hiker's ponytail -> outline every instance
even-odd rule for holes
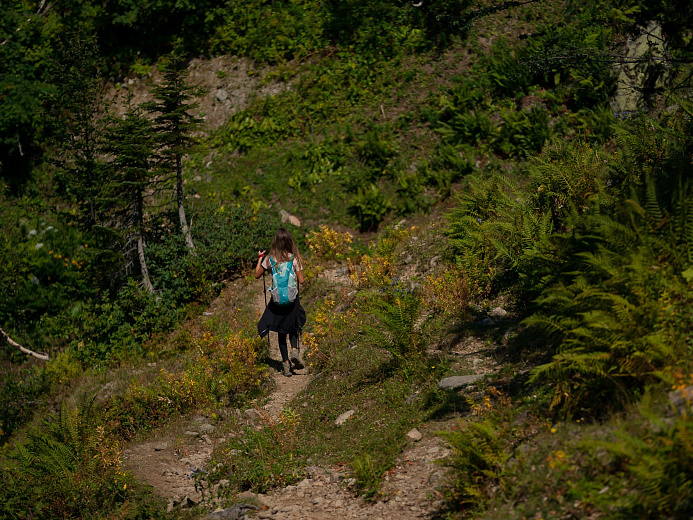
[[[296,243],[291,234],[286,228],[279,228],[274,236],[270,250],[270,254],[276,261],[280,262],[289,261],[289,254],[293,254],[294,258],[297,260],[301,270],[303,269],[303,261]]]

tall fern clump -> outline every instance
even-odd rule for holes
[[[621,212],[613,217],[598,215],[588,219],[584,231],[596,239],[596,250],[574,253],[574,271],[565,275],[564,280],[546,289],[538,300],[540,310],[525,321],[527,325],[538,328],[558,339],[557,353],[552,361],[535,369],[532,377],[536,381],[548,378],[556,383],[553,405],[563,405],[567,411],[575,413],[588,411],[598,403],[623,403],[633,398],[646,384],[655,382],[666,376],[684,353],[676,343],[670,341],[663,323],[668,313],[675,313],[677,296],[689,290],[686,281],[693,256],[693,203],[689,197],[678,194],[670,212],[665,212],[657,199],[653,181],[648,181],[645,201],[642,205],[633,199],[626,201]]]
[[[24,518],[45,519],[82,517],[86,513],[95,515],[99,512],[107,512],[126,500],[130,493],[127,476],[119,471],[119,447],[107,435],[103,427],[98,426],[92,406],[70,409],[64,404],[55,420],[46,419],[41,427],[30,431],[27,440],[18,446],[10,460],[15,462],[10,468],[3,468],[0,513],[3,518]]]
[[[449,215],[448,237],[457,260],[478,283],[486,284],[490,292],[512,285],[529,295],[535,294],[554,280],[571,251],[584,246],[575,240],[574,229],[586,215],[598,213],[601,207],[611,204],[605,193],[604,178],[607,170],[603,155],[586,144],[557,142],[546,147],[542,156],[533,158],[529,166],[531,184],[523,187],[505,177],[494,176],[489,179],[473,180],[465,191],[458,195],[457,206]]]
[[[377,326],[369,326],[364,330],[374,344],[389,351],[393,356],[396,364],[405,369],[408,374],[421,363],[424,346],[420,320],[421,298],[418,293],[405,289],[394,282],[390,289],[391,293],[382,298],[376,298],[371,302],[370,311],[377,322]]]

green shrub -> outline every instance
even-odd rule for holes
[[[392,202],[384,195],[379,187],[371,183],[368,187],[359,189],[356,195],[352,197],[349,209],[350,213],[356,218],[361,231],[372,231],[376,230],[379,224],[392,207]]]

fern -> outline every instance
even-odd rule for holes
[[[13,475],[18,487],[26,487],[33,496],[31,500],[37,503],[37,518],[74,517],[80,512],[88,511],[93,513],[124,499],[125,493],[113,486],[118,480],[112,464],[117,460],[104,461],[104,434],[97,424],[91,402],[81,408],[69,409],[64,403],[55,419],[45,419],[42,426],[29,432],[25,443],[18,445],[12,457],[15,463]]]

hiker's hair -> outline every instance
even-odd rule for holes
[[[295,241],[289,231],[284,228],[279,228],[273,238],[270,250],[270,255],[278,262],[283,262],[288,261],[290,253],[297,259],[302,270],[303,266],[302,259]]]

